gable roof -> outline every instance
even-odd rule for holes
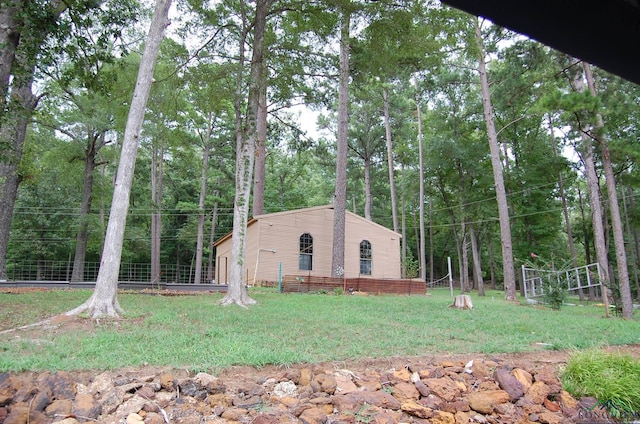
[[[253,216],[247,223],[247,228],[256,222],[261,219],[273,217],[279,217],[287,215],[291,215],[320,210],[333,210],[334,206],[331,204],[327,205],[324,205],[306,208],[284,211],[265,214]],[[345,214],[367,223],[376,228],[382,230],[389,232],[401,238],[401,234],[374,222],[366,219],[346,209]],[[213,243],[213,246],[217,246],[232,237],[232,232],[229,232]]]

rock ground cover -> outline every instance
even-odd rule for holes
[[[85,422],[147,424],[245,423],[264,424],[288,423],[325,424],[377,423],[382,424],[407,423],[542,423],[609,422],[606,412],[599,413],[594,398],[575,399],[563,389],[558,377],[568,357],[567,352],[541,350],[525,354],[467,355],[400,357],[314,364],[300,364],[288,367],[231,367],[216,373],[194,373],[184,370],[144,367],[102,372],[52,372],[0,373],[0,424],[47,423],[72,424]],[[613,348],[640,357],[640,346],[627,346]]]

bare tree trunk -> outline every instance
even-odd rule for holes
[[[418,129],[418,144],[419,166],[419,211],[420,215],[419,220],[420,248],[420,277],[423,281],[427,282],[426,269],[426,251],[424,207],[425,192],[424,181],[424,154],[422,120],[421,105],[416,76],[414,74],[415,98],[417,111]]]
[[[0,280],[5,280],[7,276],[6,271],[6,258],[12,218],[19,185],[23,178],[18,172],[18,166],[21,160],[28,122],[38,102],[31,92],[32,80],[30,79],[14,86],[6,117],[6,120],[0,128],[0,145],[5,144],[9,146],[0,160]]]
[[[582,196],[582,190],[577,186],[579,205],[581,217],[583,237],[583,241],[585,252],[585,259],[587,264],[590,264],[592,262],[591,257],[591,244],[588,235],[586,224],[585,203]]]
[[[125,130],[120,161],[114,191],[102,258],[95,288],[91,297],[80,306],[66,313],[72,315],[87,311],[92,318],[97,318],[103,316],[118,316],[122,311],[117,299],[117,288],[123,241],[137,151],[147,102],[153,79],[153,71],[157,55],[168,21],[167,17],[171,0],[157,0],[139,69]]]
[[[477,286],[479,296],[485,296],[484,283],[482,274],[481,257],[475,229],[473,224],[469,224],[469,232],[471,244],[473,265],[473,275],[474,281]]]
[[[605,306],[605,314],[609,318],[609,303],[608,299],[609,275],[609,261],[608,261],[603,220],[602,206],[600,204],[599,183],[594,161],[592,147],[588,137],[583,137],[582,157],[585,167],[589,192],[594,238],[594,242],[597,260],[600,267],[600,271],[601,275],[599,276],[603,283],[603,291],[602,295]]]
[[[399,232],[399,228],[397,206],[397,197],[394,171],[393,146],[392,142],[391,127],[389,109],[388,90],[384,86],[383,91],[384,123],[385,123],[385,134],[387,153],[387,158],[389,177],[392,214],[393,228],[395,232]]]
[[[592,264],[591,255],[591,245],[588,234],[586,222],[587,222],[585,211],[585,206],[580,187],[577,188],[578,195],[582,226],[583,236],[583,241],[585,253],[585,259],[587,264]],[[589,300],[592,301],[595,299],[595,292],[593,287],[589,287],[588,292]]]
[[[210,152],[210,130],[209,128],[204,147],[200,189],[198,208],[198,224],[196,246],[195,268],[194,277],[194,284],[198,284],[202,283],[202,272],[203,252],[204,234],[205,212],[205,203],[207,184],[208,165]]]
[[[636,250],[637,246],[635,242],[629,218],[629,214],[628,207],[627,198],[624,190],[621,190],[622,197],[622,201],[624,217],[624,223],[626,230],[625,232],[628,240],[630,241],[631,267],[633,271],[633,278],[636,290],[636,293],[638,293],[640,288],[640,281],[638,275],[638,264],[636,260],[637,256]],[[631,243],[632,239],[635,243]]]
[[[367,153],[364,159],[364,178],[365,198],[364,215],[366,220],[372,221],[372,212],[371,214],[372,206],[372,199],[371,176],[371,156]]]
[[[500,159],[500,152],[494,120],[485,61],[485,55],[481,31],[479,23],[476,18],[475,32],[479,56],[479,70],[482,94],[482,100],[487,131],[491,155],[500,226],[500,230],[502,247],[503,273],[505,293],[505,299],[509,301],[513,301],[517,300],[514,265],[509,213],[506,192],[503,175],[502,163]]]
[[[466,222],[463,220],[461,223],[460,233],[461,233],[459,244],[460,260],[459,258],[460,266],[460,280],[461,292],[464,293],[469,292],[469,272],[468,245],[469,245],[467,237],[468,237],[468,233],[466,227]]]
[[[624,239],[624,233],[618,199],[614,172],[612,166],[608,141],[603,133],[598,139],[600,146],[602,157],[602,164],[604,172],[613,234],[617,268],[619,289],[622,306],[622,312],[623,318],[628,319],[633,318],[633,302],[631,294],[626,249]],[[587,62],[583,62],[583,66],[588,87],[592,96],[597,97],[594,80],[590,66]],[[596,129],[599,130],[605,127],[601,113],[597,113]]]
[[[342,19],[340,31],[340,59],[338,105],[337,152],[334,203],[333,241],[332,256],[332,277],[340,277],[344,275],[345,231],[345,221],[347,190],[347,152],[348,148],[349,100],[349,78],[350,24],[351,20],[350,11],[345,8],[342,11]]]
[[[214,255],[213,246],[215,239],[215,235],[217,219],[219,203],[217,199],[214,204],[211,216],[211,228],[209,240],[209,250],[207,272],[207,277],[208,281],[212,281],[214,278],[214,272],[213,261]],[[219,192],[217,189],[214,194],[215,198],[219,196]],[[220,180],[218,180],[218,187],[220,184]]]
[[[402,186],[401,207],[402,247],[402,278],[407,278],[407,259],[406,218],[406,200],[405,177],[405,168],[403,163],[401,169]]]
[[[257,302],[248,295],[245,283],[246,257],[246,235],[248,220],[249,206],[255,161],[257,130],[257,118],[259,106],[259,96],[266,79],[264,63],[264,40],[266,24],[266,17],[269,7],[273,0],[256,0],[255,18],[253,23],[254,37],[250,76],[250,80],[245,123],[242,119],[240,101],[242,90],[242,73],[239,72],[236,97],[236,164],[232,246],[228,289],[227,293],[220,302],[223,306],[234,304],[244,307]],[[241,46],[241,57],[245,54]]]
[[[99,231],[102,236],[105,233],[106,225],[105,197],[104,194],[101,194],[100,199],[100,203],[98,215],[99,215],[100,230]],[[100,170],[100,174],[103,180],[107,172],[106,171],[107,164],[105,161],[101,161]],[[103,249],[103,244],[105,238],[101,237],[100,244],[100,251],[104,250]]]
[[[577,256],[574,243],[572,229],[566,198],[566,194],[564,188],[564,178],[562,170],[558,172],[558,190],[560,195],[563,214],[570,253],[573,267],[578,268],[577,260]],[[555,140],[554,129],[550,114],[548,117],[551,140],[554,156],[558,157],[557,145]],[[579,288],[578,293],[580,301],[585,300],[583,290]]]
[[[488,246],[489,256],[490,277],[491,285],[491,289],[495,291],[496,285],[496,272],[495,268],[496,268],[494,255],[493,250],[493,244],[491,234],[489,234]]]
[[[638,229],[634,226],[635,227],[631,227],[628,223],[629,232],[630,231],[632,235],[635,257],[634,255],[635,260],[634,273],[636,289],[636,297],[637,301],[640,301],[640,282],[638,274],[638,268],[640,265],[640,237],[638,233]],[[635,200],[633,194],[632,187],[628,187],[629,195],[629,202],[632,209],[633,210],[637,209],[636,208]]]
[[[451,226],[451,230],[453,234],[457,257],[458,267],[460,279],[460,288],[461,292],[465,292],[467,287],[468,274],[467,241],[467,236],[466,223],[464,220],[464,214],[461,200],[459,206],[461,219],[459,223],[448,195],[442,176],[438,176],[437,180],[438,186],[443,202],[445,205],[450,218]]]
[[[421,252],[420,242],[419,225],[419,218],[416,217],[415,210],[412,215],[413,221],[414,235],[416,242],[416,250],[418,257],[419,258],[421,254],[424,254],[424,252]]]
[[[266,66],[264,64],[265,84],[261,87],[258,100],[257,122],[256,125],[257,129],[256,148],[255,171],[253,191],[253,216],[262,215],[264,212],[264,193],[265,187],[266,165],[267,118],[268,116],[267,101]]]
[[[434,235],[433,231],[434,227],[433,214],[433,202],[431,197],[429,200],[429,281],[434,281]]]
[[[564,177],[561,170],[558,174],[559,195],[560,194],[563,213],[568,240],[568,244],[574,269],[578,266],[577,261],[577,256],[574,243],[571,223],[569,215],[564,186]],[[550,133],[553,151],[555,157],[558,157],[557,145],[555,141],[554,128],[553,124],[551,120],[551,116],[548,116]],[[582,297],[582,292],[580,292],[580,296]]]
[[[10,230],[18,188],[22,178],[17,171],[21,160],[28,123],[37,105],[39,99],[33,95],[32,88],[37,57],[45,40],[49,35],[49,31],[60,15],[67,7],[66,3],[56,0],[42,6],[42,18],[47,20],[48,26],[42,26],[38,19],[30,20],[23,19],[28,11],[21,9],[27,7],[25,2],[3,2],[0,8],[0,150],[0,212],[0,280],[6,279],[6,261]]]
[[[3,2],[0,11],[0,118],[2,118],[4,113],[8,96],[12,72],[16,51],[19,43],[21,27],[19,16],[20,11],[18,7],[14,7],[19,3],[13,2]]]
[[[151,227],[150,231],[151,243],[151,272],[150,279],[152,284],[159,284],[161,280],[161,244],[162,222],[163,181],[163,169],[164,159],[163,161],[164,151],[163,146],[158,147],[154,144],[152,147],[151,176],[151,193],[153,208],[151,216]]]
[[[79,225],[76,240],[76,244],[71,281],[76,282],[84,281],[84,268],[88,239],[88,224],[87,220],[91,209],[94,174],[96,163],[97,148],[99,148],[98,141],[99,135],[89,130],[89,138],[85,152],[83,179],[82,200],[81,207],[78,219]]]
[[[594,237],[594,242],[596,253],[601,275],[599,276],[604,286],[602,292],[603,302],[605,305],[605,315],[609,318],[609,301],[608,297],[609,277],[609,263],[608,259],[602,208],[600,197],[600,187],[594,159],[592,141],[585,128],[579,128],[581,135],[581,145],[578,147],[584,163],[592,215],[592,222]],[[582,72],[576,72],[571,82],[574,89],[579,92],[584,92],[585,89]],[[575,59],[574,64],[579,62]]]
[[[459,193],[458,206],[461,224],[460,229],[460,241],[461,263],[460,275],[461,277],[461,292],[470,292],[471,286],[469,279],[469,260],[468,256],[469,248],[469,235],[467,223],[468,218],[468,214],[465,208],[465,176],[460,161],[456,161],[456,166],[458,171],[459,181]],[[452,211],[452,217],[453,215],[453,208]]]

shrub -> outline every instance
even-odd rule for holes
[[[566,282],[560,279],[555,275],[547,274],[545,277],[544,300],[553,310],[560,310],[568,294]]]

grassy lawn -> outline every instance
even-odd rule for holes
[[[257,365],[308,362],[436,353],[503,353],[550,349],[582,349],[607,345],[640,344],[640,320],[605,319],[601,305],[567,306],[556,312],[543,307],[504,303],[502,292],[489,292],[484,299],[472,294],[474,310],[458,310],[447,307],[452,301],[447,290],[434,290],[427,296],[339,296],[331,294],[280,294],[264,289],[256,289],[250,294],[260,303],[248,309],[218,306],[221,294],[168,297],[134,293],[120,293],[118,299],[125,312],[123,319],[92,322],[85,318],[54,328],[11,332],[0,335],[0,371],[45,370],[113,369],[128,366],[154,365],[187,368],[194,371],[209,370],[236,364]],[[40,320],[76,307],[91,295],[90,291],[61,291],[20,294],[0,293],[0,331]]]

